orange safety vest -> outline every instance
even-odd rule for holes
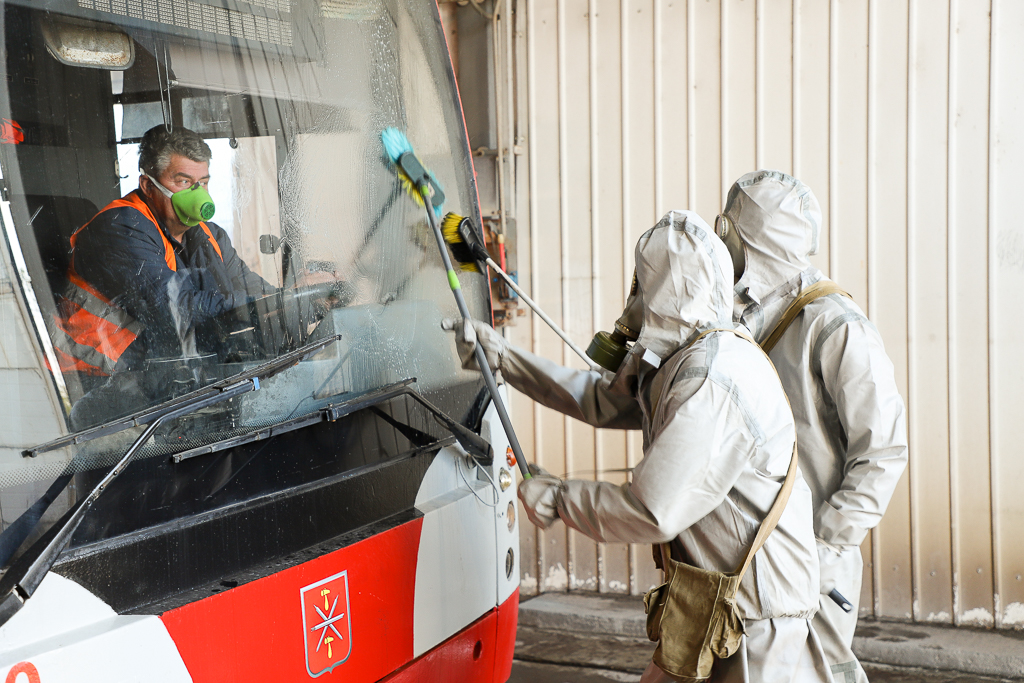
[[[74,249],[79,233],[90,225],[95,217],[71,235],[72,260],[68,270],[69,286],[54,318],[56,328],[54,336],[55,351],[62,372],[80,372],[90,375],[102,376],[109,375],[125,350],[133,343],[144,327],[122,308],[113,303],[78,275],[74,267]],[[134,192],[125,197],[112,202],[98,212],[97,216],[109,210],[124,207],[136,209],[155,226],[164,243],[164,256],[167,267],[176,272],[176,257],[172,243],[160,228],[157,220],[147,204]],[[223,262],[221,249],[205,222],[200,224],[214,249]]]

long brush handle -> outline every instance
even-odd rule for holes
[[[559,337],[593,369],[595,368],[594,363],[578,345],[574,343],[562,329],[535,303],[501,267],[490,258],[486,258],[487,265],[497,272],[516,293]]]
[[[532,478],[523,453],[504,404],[500,396],[496,382],[487,362],[485,353],[481,344],[477,343],[475,347],[475,357],[505,432],[509,440],[515,458],[524,479]],[[436,239],[447,274],[448,281],[463,319],[468,322],[471,317],[461,290],[461,286],[448,255],[447,248],[428,195],[429,190],[423,189],[419,190],[424,198],[428,219]]]

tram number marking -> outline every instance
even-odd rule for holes
[[[24,673],[28,680],[28,683],[41,683],[39,674],[35,666],[28,662],[22,662],[17,664],[8,672],[5,683],[18,683],[18,675]]]

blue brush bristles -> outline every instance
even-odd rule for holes
[[[381,138],[385,152],[391,162],[396,165],[396,171],[406,191],[418,204],[423,205],[423,200],[418,188],[414,187],[412,182],[399,162],[400,158],[407,153],[414,153],[413,147],[407,136],[401,131],[393,127],[388,127],[381,131]],[[441,192],[442,204],[433,207],[435,215],[440,218],[443,212],[443,189],[432,171],[425,169],[435,189]]]
[[[397,163],[402,154],[413,151],[412,145],[405,134],[396,128],[390,127],[384,129],[381,134],[381,138],[385,151],[392,163]]]

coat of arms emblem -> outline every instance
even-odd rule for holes
[[[346,661],[351,653],[351,627],[349,609],[347,570],[300,589],[300,594],[302,609],[307,671],[311,677],[318,677]]]

